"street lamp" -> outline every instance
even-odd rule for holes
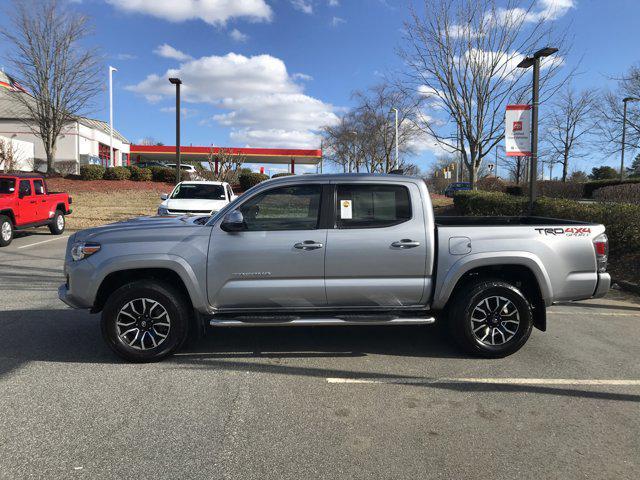
[[[620,179],[622,181],[624,177],[624,157],[625,153],[626,133],[627,109],[627,102],[635,102],[640,101],[640,98],[632,97],[625,97],[623,100],[623,124],[622,135],[621,156]]]
[[[531,161],[529,181],[529,189],[530,193],[529,204],[529,212],[533,212],[533,205],[536,198],[536,192],[538,149],[538,118],[539,96],[539,83],[541,58],[550,56],[558,51],[558,48],[546,47],[534,53],[532,57],[527,57],[520,62],[517,66],[520,68],[528,68],[533,66],[532,108],[531,146]]]
[[[395,113],[395,164],[393,169],[391,170],[395,170],[399,168],[399,129],[398,116],[399,112],[397,108],[393,107],[392,109]]]
[[[109,102],[110,124],[110,155],[109,159],[112,165],[112,166],[116,166],[114,155],[113,146],[113,87],[112,89],[113,72],[117,71],[116,67],[109,66]]]
[[[176,180],[179,184],[181,177],[181,167],[180,144],[180,88],[182,81],[178,78],[169,78],[169,83],[176,85],[176,170],[177,168],[176,176]]]

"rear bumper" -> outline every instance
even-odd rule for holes
[[[608,292],[610,288],[611,284],[611,276],[607,273],[599,273],[598,276],[598,281],[595,292],[592,298],[600,298],[605,296]]]

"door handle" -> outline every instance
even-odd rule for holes
[[[308,240],[303,242],[294,244],[294,248],[298,249],[307,250],[313,250],[323,248],[323,243],[319,243],[312,240]]]
[[[420,242],[409,240],[411,239],[402,239],[402,240],[394,242],[391,245],[392,248],[402,249],[413,248],[420,246]]]
[[[34,200],[29,202],[31,203],[29,204],[33,204],[38,203]]]

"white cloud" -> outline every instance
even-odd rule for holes
[[[340,25],[341,24],[346,23],[346,20],[340,17],[334,16],[331,21],[330,24],[332,27],[336,27]]]
[[[270,21],[273,15],[271,8],[264,0],[105,0],[110,4],[123,11],[134,13],[142,13],[173,22],[180,22],[199,19],[213,25],[225,24],[229,19],[242,18],[252,21]]]
[[[116,58],[114,59],[122,61],[133,60],[137,58],[137,56],[136,55],[125,53],[119,53],[121,54],[117,54],[112,58]]]
[[[145,96],[149,102],[155,102],[163,98],[173,98],[175,91],[166,78],[176,76],[183,80],[182,93],[185,102],[209,104],[224,111],[210,117],[209,122],[214,122],[232,129],[232,138],[257,146],[288,145],[295,139],[295,147],[312,140],[315,147],[316,133],[320,127],[337,122],[335,107],[303,93],[303,87],[295,81],[303,77],[289,74],[283,61],[270,55],[261,55],[250,57],[232,53],[222,56],[210,56],[191,60],[182,64],[178,68],[169,70],[162,75],[152,74],[137,84],[125,87],[129,90]]]
[[[230,32],[230,36],[234,41],[239,42],[245,42],[249,39],[248,35],[245,34],[239,31],[239,30],[235,28]]]
[[[258,130],[242,129],[231,132],[230,139],[237,144],[247,145],[249,147],[278,148],[291,148],[312,149],[319,148],[320,144],[320,136],[312,132],[306,131],[292,131],[280,129]]]
[[[291,5],[296,9],[306,14],[313,14],[313,6],[310,0],[290,0]]]
[[[184,108],[186,107],[181,106],[180,111],[182,118],[190,118],[198,115],[198,110],[189,108]],[[177,107],[162,107],[164,108],[160,108],[160,111],[164,113],[173,113],[175,116],[176,108]]]
[[[338,7],[340,4],[339,0],[328,0],[328,5],[331,7]]]
[[[302,73],[294,73],[292,76],[293,80],[306,81],[312,81],[313,79],[313,77],[309,75]]]
[[[152,52],[162,57],[176,60],[181,61],[191,60],[193,57],[165,43],[166,44],[159,45],[156,49]]]

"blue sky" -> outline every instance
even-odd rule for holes
[[[401,43],[403,21],[407,19],[409,2],[401,0],[76,0],[68,2],[68,8],[76,9],[91,17],[96,32],[90,41],[100,47],[105,58],[105,88],[108,64],[116,67],[114,90],[115,126],[134,143],[148,135],[167,144],[174,144],[174,100],[172,87],[166,80],[169,69],[176,69],[185,82],[182,144],[297,148],[318,148],[317,127],[330,121],[351,105],[351,92],[377,83],[381,74],[402,67],[395,52]],[[579,88],[598,88],[612,84],[608,77],[620,75],[638,59],[640,4],[637,0],[539,0],[539,5],[560,3],[567,7],[555,22],[573,36],[573,51],[565,60],[568,68],[582,57],[581,75],[574,83]],[[108,98],[105,90],[104,97],[97,100],[93,116],[108,120]],[[433,159],[433,153],[425,149],[415,160],[424,170]],[[590,159],[580,160],[586,166]]]

